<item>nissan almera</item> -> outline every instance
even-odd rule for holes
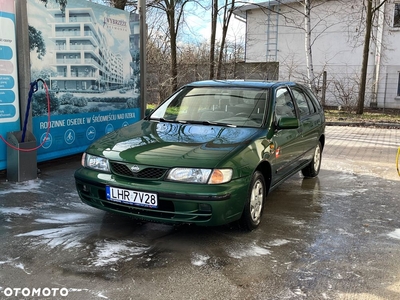
[[[89,205],[106,211],[128,215],[140,220],[177,224],[187,223],[208,226],[214,226],[236,222],[248,230],[255,229],[260,223],[267,195],[287,178],[300,171],[306,177],[315,177],[319,173],[325,140],[325,121],[323,109],[317,99],[307,87],[293,82],[273,82],[229,80],[225,81],[202,81],[185,85],[163,102],[153,111],[139,122],[107,134],[89,146],[82,157],[82,167],[75,172],[76,187],[82,201]]]

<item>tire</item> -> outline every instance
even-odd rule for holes
[[[319,141],[314,151],[314,154],[312,159],[310,163],[305,167],[301,170],[302,173],[304,177],[311,178],[316,177],[319,173],[321,165],[322,157],[322,147],[320,142]]]
[[[253,174],[251,181],[247,199],[240,221],[240,224],[243,229],[250,231],[258,227],[260,223],[267,191],[266,190],[266,186],[264,178],[261,172],[257,171]]]

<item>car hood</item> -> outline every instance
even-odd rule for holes
[[[168,167],[178,166],[197,167],[206,167],[210,168],[214,167],[230,154],[241,148],[246,147],[253,137],[261,129],[257,128],[231,127],[209,125],[187,124],[149,121],[143,120],[108,134],[90,146],[87,151],[92,154],[104,156],[111,160],[121,161],[138,164],[163,166]]]

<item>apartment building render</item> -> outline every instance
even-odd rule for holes
[[[107,41],[106,33],[107,20],[102,21],[97,20],[92,8],[68,8],[68,5],[63,14],[59,9],[48,9],[54,18],[54,22],[51,26],[51,38],[55,43],[54,53],[55,61],[51,62],[55,72],[51,74],[50,81],[51,88],[62,91],[73,91],[92,92],[118,88],[124,86],[123,64],[128,62],[124,62],[120,54],[112,51],[109,47]]]

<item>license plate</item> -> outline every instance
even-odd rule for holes
[[[106,186],[106,195],[107,199],[112,201],[126,203],[141,206],[153,208],[157,208],[158,204],[158,199],[157,194],[124,189],[112,187],[110,186]]]

